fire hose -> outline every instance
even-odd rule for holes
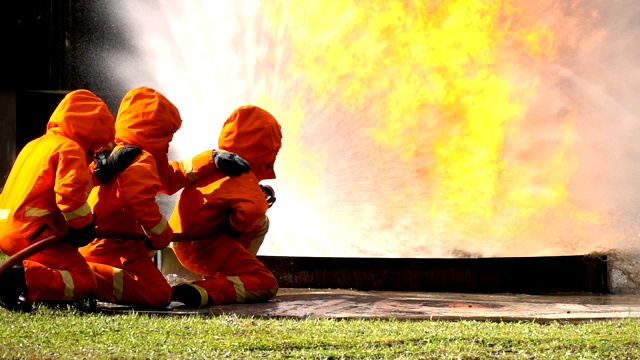
[[[0,276],[2,276],[7,270],[20,263],[25,259],[51,246],[65,242],[66,233],[65,235],[53,236],[49,237],[29,246],[22,250],[16,253],[0,264]],[[143,232],[132,232],[113,230],[96,230],[96,238],[116,239],[137,240],[144,240],[148,238]],[[174,233],[172,241],[174,242],[195,241],[209,238],[216,235],[211,233],[192,233],[188,234],[182,233]],[[260,185],[261,189],[265,195],[269,207],[271,207],[276,200],[274,189],[268,185]]]
[[[46,238],[31,245],[16,253],[0,264],[0,276],[2,276],[5,272],[29,257],[51,246],[64,243],[66,235],[53,236]],[[132,232],[112,230],[96,230],[96,238],[118,239],[135,240],[144,240],[148,238],[143,232]],[[178,233],[174,233],[172,241],[174,242],[195,241],[209,238],[214,235],[210,233],[205,234],[197,233],[190,234]]]

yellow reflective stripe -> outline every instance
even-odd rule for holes
[[[250,291],[246,293],[246,301],[250,301],[252,302],[269,300],[275,297],[279,289],[279,287],[277,283],[269,290],[264,290]]]
[[[115,303],[119,302],[122,300],[124,284],[124,273],[122,269],[117,268],[113,268],[113,288],[112,301]]]
[[[74,281],[71,275],[68,271],[64,270],[58,270],[59,274],[60,273],[65,286],[64,296],[62,300],[73,300],[74,298],[74,292],[75,288]]]
[[[238,276],[227,276],[227,279],[233,283],[236,293],[237,301],[241,303],[247,302],[246,301],[246,295],[245,288],[243,283]]]
[[[262,244],[269,229],[270,222],[266,215],[259,223],[258,225],[261,229],[259,233],[250,242],[247,249],[252,255],[256,256]]]
[[[0,209],[0,221],[6,222],[8,220],[10,212],[11,212],[10,209]]]
[[[187,160],[183,160],[182,163],[184,170],[184,175],[192,182],[198,179],[197,173],[194,169],[192,158]]]
[[[25,214],[25,216],[33,216],[38,217],[45,216],[51,214],[49,210],[31,207],[26,207]]]
[[[81,207],[73,211],[67,212],[63,212],[63,215],[67,222],[77,218],[84,216],[85,216],[91,213],[91,209],[89,205],[85,202]]]
[[[143,231],[147,234],[158,235],[162,233],[166,228],[167,224],[167,222],[166,218],[162,217],[161,221],[155,226],[153,228],[149,229],[148,230],[143,227]]]
[[[205,306],[207,304],[208,300],[208,294],[206,290],[202,287],[198,285],[191,283],[193,284],[188,284],[197,290],[200,294],[201,301],[200,306],[201,307]]]

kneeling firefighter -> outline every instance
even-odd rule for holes
[[[112,182],[98,187],[92,191],[89,201],[96,215],[97,230],[117,229],[127,232],[145,232],[148,241],[98,238],[80,250],[94,272],[97,280],[97,290],[94,296],[100,301],[131,305],[162,307],[170,303],[173,290],[153,261],[155,252],[164,248],[172,241],[174,232],[161,212],[156,199],[158,194],[173,194],[192,182],[209,173],[224,175],[223,171],[236,175],[249,171],[250,167],[245,160],[232,153],[209,149],[187,160],[181,162],[168,160],[168,149],[175,132],[181,127],[182,119],[176,106],[157,90],[147,87],[137,87],[128,92],[121,102],[116,121],[115,149],[131,145],[142,148],[142,154]]]
[[[93,273],[77,248],[87,244],[95,237],[95,227],[94,216],[87,202],[87,194],[95,184],[109,183],[115,175],[125,169],[142,151],[136,147],[123,147],[108,157],[95,158],[98,154],[114,140],[115,121],[106,104],[92,92],[83,89],[71,92],[65,96],[51,115],[44,135],[30,142],[21,150],[9,175],[0,197],[0,250],[10,256],[46,238],[66,235],[64,243],[58,244],[29,257],[22,262],[22,266],[16,266],[0,276],[0,305],[12,310],[24,310],[34,301],[63,302],[82,299],[90,296],[96,290],[96,283]]]
[[[230,177],[220,173],[213,173],[196,181],[185,188],[181,194],[170,219],[171,228],[184,233],[215,233],[212,237],[199,241],[174,243],[173,248],[178,259],[185,268],[202,276],[203,280],[174,286],[173,300],[184,303],[187,307],[199,307],[214,304],[256,302],[271,300],[277,293],[278,285],[274,276],[256,256],[270,225],[266,212],[275,199],[272,188],[258,184],[262,180],[275,178],[274,164],[281,145],[282,135],[280,125],[270,113],[260,107],[248,105],[237,108],[224,123],[219,138],[218,145],[220,149],[236,153],[251,163],[251,172],[235,177]]]

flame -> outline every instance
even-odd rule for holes
[[[315,2],[311,5],[282,2],[270,8],[270,15],[275,23],[286,23],[292,50],[290,74],[302,77],[314,97],[343,115],[344,122],[358,117],[358,127],[344,125],[356,133],[344,134],[346,143],[371,145],[366,149],[352,149],[340,145],[340,151],[358,154],[353,161],[362,160],[370,165],[356,168],[367,172],[377,187],[393,188],[390,192],[368,199],[366,206],[338,205],[338,201],[355,202],[360,199],[362,180],[341,170],[337,174],[328,169],[323,175],[329,185],[340,175],[355,184],[341,191],[334,189],[334,207],[351,216],[363,212],[386,219],[382,223],[372,225],[376,230],[388,228],[398,231],[399,213],[410,212],[413,235],[436,225],[447,233],[485,242],[534,241],[545,234],[546,223],[561,214],[560,221],[574,230],[585,224],[600,224],[600,215],[574,206],[568,185],[578,162],[572,148],[574,134],[572,123],[580,116],[575,108],[568,112],[553,129],[560,134],[553,146],[537,154],[528,148],[527,159],[504,155],[509,137],[516,138],[526,135],[530,107],[536,97],[542,69],[557,58],[561,44],[555,37],[556,31],[575,32],[570,26],[561,27],[566,18],[556,2],[499,1],[461,0],[421,2],[392,1],[364,2],[339,0]],[[575,41],[565,33],[563,41]],[[317,152],[332,153],[329,148]],[[397,175],[389,180],[389,172]],[[390,151],[396,156],[385,156]]]
[[[563,99],[549,84],[568,50],[590,46],[606,37],[585,30],[598,21],[598,12],[579,2],[510,0],[494,1],[471,0],[387,1],[326,0],[312,2],[279,0],[228,5],[219,11],[206,5],[191,8],[164,0],[174,37],[190,39],[181,46],[181,60],[206,69],[191,93],[183,77],[168,70],[179,62],[170,58],[160,42],[145,42],[152,60],[161,73],[159,84],[183,110],[196,105],[186,98],[206,99],[205,116],[219,122],[236,106],[250,102],[266,108],[283,124],[283,147],[276,163],[276,205],[269,210],[272,226],[261,253],[321,256],[489,256],[570,253],[593,250],[594,230],[610,222],[608,216],[578,203],[570,186],[579,163],[575,145],[583,112],[573,101]],[[215,12],[215,23],[224,24],[224,34],[209,25],[198,29],[196,19]],[[171,146],[186,148],[198,141],[181,141],[178,133]],[[240,21],[235,32],[231,21]],[[247,64],[246,73],[237,64]]]

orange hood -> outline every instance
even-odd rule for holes
[[[146,87],[138,87],[128,92],[121,102],[117,117],[115,142],[120,145],[127,144],[140,146],[144,150],[149,152],[155,157],[158,169],[167,168],[167,151],[174,134],[181,126],[182,122],[178,109],[169,100],[156,90]]]
[[[258,180],[275,179],[274,163],[281,146],[282,135],[280,126],[276,119],[267,111],[257,106],[248,105],[237,108],[224,123],[220,135],[218,145],[219,149],[234,152],[245,158],[252,165],[252,171]]]
[[[90,91],[82,89],[70,92],[65,96],[53,112],[47,125],[47,131],[60,133],[76,142],[87,152],[96,152],[106,147],[113,141],[115,132],[115,120],[108,107],[101,99]]]

